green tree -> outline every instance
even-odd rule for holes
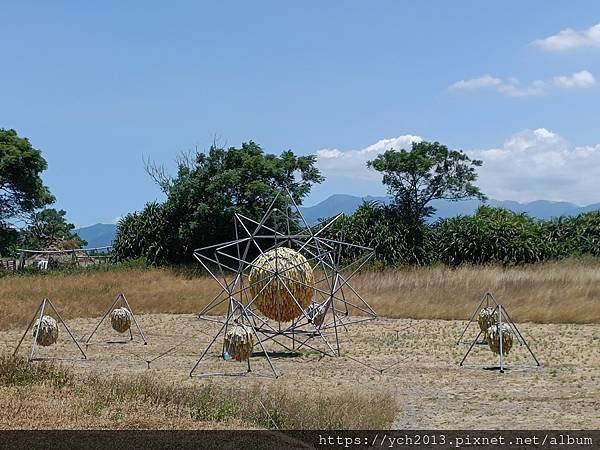
[[[285,151],[280,155],[266,154],[258,144],[251,142],[242,144],[240,148],[231,147],[226,149],[213,145],[207,153],[197,152],[179,158],[177,176],[167,176],[161,166],[148,165],[147,170],[168,197],[163,205],[150,204],[140,213],[120,222],[115,249],[118,258],[146,257],[150,262],[177,262],[189,260],[193,249],[235,239],[234,214],[239,213],[254,219],[260,218],[274,199],[277,192],[282,188],[288,189],[296,203],[300,205],[314,183],[319,183],[324,179],[315,165],[315,156],[297,156],[291,151]],[[277,210],[291,214],[290,203],[286,195],[280,195],[276,204]],[[143,244],[126,247],[125,242],[137,242]],[[268,225],[278,226],[275,216]],[[154,217],[154,224],[150,224],[149,217]],[[156,226],[163,230],[158,236]],[[135,223],[145,223],[137,229]],[[169,248],[156,252],[167,244]]]
[[[435,209],[430,206],[430,202],[437,199],[456,200],[470,198],[486,199],[484,195],[474,183],[477,179],[476,167],[481,166],[482,162],[478,160],[471,160],[462,150],[450,150],[445,146],[437,142],[413,142],[411,150],[389,150],[367,163],[368,167],[372,168],[383,174],[383,183],[387,186],[389,194],[393,197],[394,205],[406,220],[417,222],[422,222],[434,213]]]
[[[15,130],[0,129],[0,220],[5,220],[19,218],[32,213],[37,209],[52,203],[54,198],[48,189],[43,183],[40,174],[47,169],[47,164],[40,151],[32,147],[28,139],[19,137]]]
[[[553,257],[552,245],[544,234],[544,225],[542,221],[537,221],[524,213],[517,213],[504,209],[481,206],[473,216],[460,216],[439,221],[434,228],[435,245],[431,246],[437,250],[437,259],[449,265],[499,263],[505,265],[515,265],[542,261]]]
[[[600,211],[592,211],[572,217],[560,217],[542,222],[544,235],[543,239],[551,245],[553,256],[557,258],[586,255],[596,256],[600,256]]]
[[[20,240],[20,233],[16,229],[5,224],[0,223],[0,256],[12,255],[16,254],[16,250],[18,249]]]
[[[114,254],[121,260],[134,259],[142,257],[150,264],[162,264],[176,259],[176,253],[179,249],[179,243],[172,240],[175,235],[167,222],[166,205],[155,202],[151,202],[140,212],[129,213],[119,220],[115,239],[113,245]]]
[[[60,249],[74,249],[84,247],[88,243],[83,240],[74,232],[75,226],[65,220],[66,211],[49,208],[33,213],[31,223],[24,231],[24,239],[23,246],[27,248],[36,249],[46,249],[52,247],[56,247]]]
[[[340,238],[349,243],[373,248],[375,252],[375,260],[386,265],[404,265],[411,264],[424,265],[430,262],[429,236],[430,232],[427,224],[417,223],[407,223],[400,217],[397,209],[388,205],[382,205],[376,202],[368,202],[364,201],[353,214],[339,218],[325,232],[326,236],[333,239]],[[362,251],[352,247],[343,248],[343,258],[355,258],[361,255]]]
[[[15,229],[14,223],[27,221],[36,210],[52,203],[55,199],[43,182],[40,175],[48,167],[40,151],[34,148],[26,138],[19,137],[14,129],[0,129],[0,253],[6,253],[10,242],[14,246]]]

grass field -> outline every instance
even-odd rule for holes
[[[70,360],[77,357],[77,350],[62,333],[58,345],[40,350],[40,356],[68,358],[61,363],[68,366],[71,376],[51,376],[41,383],[3,383],[0,377],[0,428],[240,428],[274,428],[269,416],[282,428],[507,429],[597,429],[600,424],[597,412],[600,407],[600,324],[519,324],[521,329],[542,365],[538,369],[523,347],[515,346],[506,359],[508,370],[504,375],[493,369],[499,361],[485,346],[477,345],[462,368],[458,365],[468,345],[455,345],[464,321],[381,319],[351,327],[341,335],[342,357],[321,359],[314,351],[275,355],[273,361],[281,377],[274,379],[263,355],[251,358],[253,372],[247,376],[221,376],[201,378],[201,373],[245,373],[246,364],[224,361],[219,355],[221,341],[210,351],[193,378],[188,377],[190,370],[216,330],[216,324],[199,321],[191,314],[145,314],[138,317],[149,341],[145,347],[138,339],[126,344],[112,342],[118,336],[106,323],[87,350],[88,360]],[[11,351],[23,330],[0,331],[0,354]],[[70,325],[79,338],[94,328],[97,318],[71,319]],[[474,326],[467,335],[472,339],[476,333]],[[149,369],[145,361],[154,359]]]
[[[353,283],[382,317],[373,322],[354,326],[342,335],[342,358],[321,358],[313,350],[275,359],[282,376],[277,379],[262,377],[270,372],[264,357],[253,357],[253,374],[243,377],[189,378],[189,370],[214,333],[217,325],[197,320],[194,314],[218,292],[216,282],[176,269],[134,268],[80,273],[9,276],[0,279],[0,355],[9,355],[42,297],[50,296],[67,319],[79,340],[89,333],[116,293],[125,291],[150,342],[145,347],[137,340],[126,344],[110,343],[116,334],[105,323],[88,349],[88,360],[72,361],[77,351],[62,332],[58,344],[42,351],[43,356],[68,358],[59,366],[27,365],[3,356],[0,361],[0,428],[418,428],[422,429],[541,428],[600,428],[597,412],[600,407],[600,262],[592,260],[533,265],[515,268],[487,267],[439,267],[363,272]],[[542,364],[536,369],[524,348],[516,346],[507,358],[508,372],[502,375],[493,369],[499,361],[485,348],[477,345],[465,368],[457,365],[467,348],[455,341],[482,295],[489,290],[506,305]],[[204,362],[206,371],[243,370],[243,364],[223,361],[214,350]]]
[[[514,268],[490,267],[465,267],[454,269],[443,266],[367,272],[358,275],[353,284],[380,315],[391,318],[460,319],[468,317],[484,293],[489,290],[521,321],[532,321],[542,323],[600,323],[600,261],[591,260],[541,264]],[[100,315],[119,292],[125,292],[135,311],[145,313],[191,313],[199,311],[218,291],[218,285],[209,278],[188,276],[186,272],[170,269],[150,268],[132,268],[112,271],[91,271],[87,273],[11,276],[0,279],[0,329],[27,323],[42,297],[50,297],[66,317],[88,317]]]
[[[361,428],[378,429],[391,427],[397,411],[392,395],[383,393],[367,395],[363,392],[347,393],[341,391],[305,393],[299,391],[286,384],[262,386],[255,381],[245,388],[215,383],[182,385],[176,378],[166,381],[156,376],[156,372],[125,374],[108,376],[100,372],[94,375],[83,374],[61,364],[42,362],[31,365],[22,357],[2,356],[0,360],[0,428],[64,428],[73,429],[102,428],[115,429],[130,428],[229,429],[233,428],[256,429],[352,429]]]

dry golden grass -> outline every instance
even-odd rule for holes
[[[391,394],[371,393],[320,392],[314,391],[307,395],[286,387],[251,385],[245,388],[226,386],[209,383],[201,385],[184,386],[145,374],[124,376],[76,376],[68,368],[45,362],[29,364],[24,358],[0,357],[0,428],[22,428],[71,429],[75,428],[142,429],[241,429],[355,429],[361,427],[368,429],[390,428],[397,413],[397,405]]]
[[[380,315],[393,318],[462,319],[469,316],[484,293],[489,290],[495,295],[498,301],[506,305],[510,313],[520,321],[533,321],[543,323],[600,323],[600,262],[592,260],[549,263],[512,268],[490,267],[465,267],[454,269],[443,266],[382,271],[376,272],[365,271],[354,278],[353,285]],[[0,279],[0,330],[26,324],[43,297],[50,297],[66,318],[99,316],[119,292],[125,292],[135,312],[146,313],[196,313],[219,292],[218,284],[207,277],[189,278],[170,269],[154,268],[137,268],[128,270],[94,271],[76,274],[52,274],[36,276],[11,276]]]
[[[569,261],[539,264],[520,267],[504,268],[495,266],[450,268],[444,266],[428,267],[360,274],[355,281],[377,313],[385,317],[425,319],[463,319],[470,316],[478,302],[487,291],[492,292],[498,302],[504,304],[515,320],[545,323],[600,323],[600,263],[593,261]]]
[[[553,324],[517,323],[541,364],[538,369],[524,346],[515,345],[505,360],[507,371],[487,370],[498,365],[499,359],[485,345],[476,345],[462,368],[459,363],[478,332],[477,324],[472,324],[460,345],[455,344],[467,321],[392,319],[381,318],[350,327],[340,334],[342,357],[322,357],[313,350],[280,354],[282,348],[271,341],[264,343],[280,376],[274,379],[268,361],[258,353],[251,358],[252,373],[246,374],[246,362],[227,361],[220,357],[222,336],[210,350],[193,377],[188,374],[217,331],[220,324],[197,320],[192,314],[144,314],[137,317],[149,341],[145,346],[139,339],[126,343],[115,342],[119,335],[106,323],[100,328],[97,337],[87,349],[87,360],[79,360],[76,348],[63,332],[53,347],[38,349],[37,356],[45,358],[60,358],[73,377],[57,372],[38,370],[33,373],[43,380],[51,400],[51,413],[37,416],[26,406],[40,402],[40,391],[32,392],[31,375],[26,373],[13,378],[10,364],[5,372],[0,368],[0,427],[31,427],[132,428],[267,427],[266,415],[258,401],[258,397],[280,426],[295,428],[330,427],[420,429],[500,429],[509,426],[519,429],[596,429],[600,427],[600,352],[600,324]],[[23,329],[0,331],[0,353],[12,353]],[[96,326],[97,318],[72,319],[69,324],[79,337]],[[217,376],[205,378],[198,375],[207,373],[244,373],[244,376]],[[326,345],[317,338],[311,342],[316,348],[325,349]],[[26,357],[31,340],[18,353]],[[229,423],[231,417],[243,422]],[[71,406],[81,414],[70,413]],[[395,421],[388,425],[395,410]]]
[[[169,269],[157,269],[134,268],[136,269],[105,271],[93,271],[74,274],[52,274],[24,276],[11,276],[0,279],[0,329],[26,324],[43,297],[49,297],[65,318],[100,316],[119,293],[124,291],[135,313],[167,312],[172,313],[189,313],[197,311],[220,291],[217,284],[205,278],[188,279]]]

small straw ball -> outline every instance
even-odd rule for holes
[[[497,323],[497,315],[495,312],[495,308],[491,307],[484,307],[479,313],[478,319],[478,323],[480,330],[486,333],[489,328]]]
[[[323,323],[326,315],[327,309],[324,304],[320,304],[315,302],[313,302],[305,312],[306,316],[311,320],[315,327],[320,327]]]
[[[120,333],[124,333],[130,329],[132,321],[132,313],[125,307],[119,307],[121,308],[116,308],[111,312],[110,317],[111,325],[114,330]]]
[[[224,344],[225,352],[227,352],[231,358],[240,361],[247,361],[251,356],[254,345],[254,337],[252,328],[246,325],[241,324],[237,324],[228,329],[224,339]]]
[[[514,334],[512,329],[509,324],[503,322],[501,325],[501,329],[499,323],[492,325],[487,331],[487,340],[491,351],[496,354],[500,354],[500,330],[502,331],[502,352],[504,355],[508,355],[513,345],[514,338]]]
[[[33,329],[33,334],[34,338],[37,334],[36,343],[41,346],[49,346],[57,342],[58,336],[58,325],[55,319],[50,316],[44,315],[41,319],[37,319],[34,324]]]

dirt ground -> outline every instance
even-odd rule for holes
[[[246,364],[219,359],[221,337],[190,379],[189,371],[218,328],[217,324],[199,320],[192,314],[146,314],[137,316],[149,344],[143,345],[138,335],[130,342],[127,335],[117,335],[105,321],[88,347],[86,360],[77,360],[78,351],[62,328],[57,346],[40,349],[39,356],[57,357],[80,373],[121,374],[150,373],[158,379],[178,384],[217,383],[246,386],[258,383],[276,383],[302,389],[340,390],[370,392],[391,391],[398,402],[398,414],[393,427],[403,429],[496,429],[505,428],[528,429],[599,429],[600,423],[600,325],[544,324],[523,323],[517,325],[542,365],[538,368],[524,346],[515,345],[506,360],[507,370],[503,375],[496,369],[499,360],[485,345],[476,345],[462,368],[459,363],[477,332],[477,323],[472,324],[463,343],[455,344],[465,325],[464,321],[384,319],[349,326],[340,336],[342,357],[322,357],[312,349],[277,354],[271,359],[280,376],[274,377],[263,355],[251,357],[252,373],[241,376],[223,376],[201,377],[200,373],[246,373]],[[100,318],[71,320],[67,323],[82,343]],[[0,332],[0,352],[12,352],[24,330],[13,329]],[[24,355],[30,348],[32,338],[28,335],[20,351]],[[267,345],[269,351],[277,350],[277,345]],[[334,344],[335,338],[330,333],[328,340]],[[318,339],[314,344],[323,347],[324,343]]]

